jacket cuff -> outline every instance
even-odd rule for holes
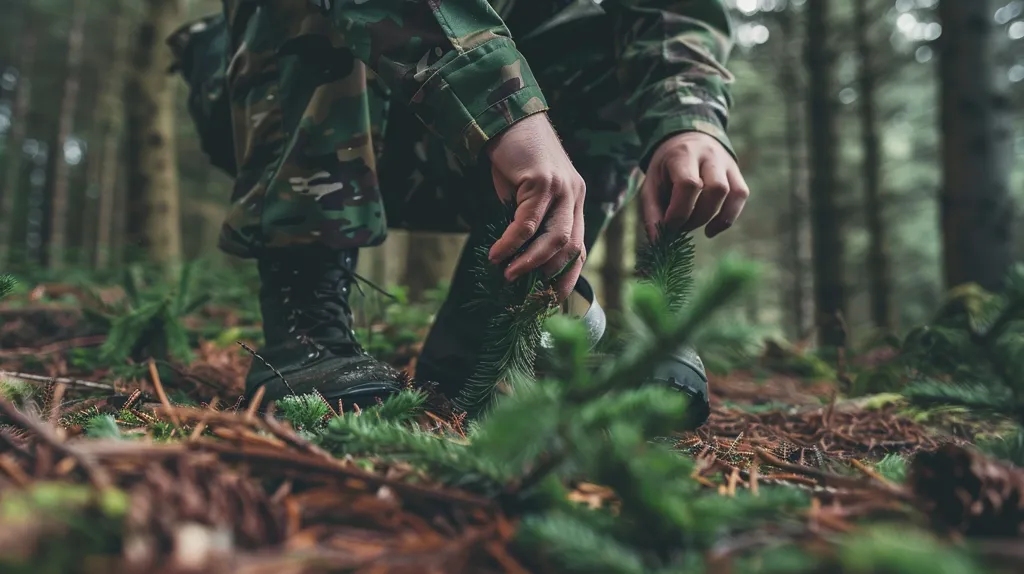
[[[426,80],[411,102],[413,109],[426,126],[443,140],[449,149],[464,163],[471,164],[476,161],[486,142],[514,123],[530,115],[548,110],[548,104],[528,64],[510,39],[498,37],[454,58]]]
[[[700,132],[711,136],[721,143],[731,156],[736,160],[736,155],[723,123],[718,117],[718,113],[711,105],[696,105],[682,112],[656,119],[652,123],[654,128],[641,140],[646,143],[639,167],[646,171],[654,153],[663,141],[680,133],[693,132]]]

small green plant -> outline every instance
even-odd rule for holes
[[[211,299],[208,294],[192,296],[194,265],[190,263],[183,266],[176,285],[172,289],[159,282],[154,286],[146,287],[139,267],[133,267],[125,272],[123,285],[127,298],[123,305],[111,309],[95,310],[90,315],[109,329],[109,337],[100,349],[100,359],[109,364],[123,364],[127,358],[139,363],[150,357],[163,361],[176,359],[187,362],[192,356],[187,332],[182,324],[181,319],[195,311]]]
[[[325,425],[325,420],[331,412],[331,408],[320,395],[312,394],[298,396],[288,396],[275,402],[281,411],[281,415],[293,425],[298,431],[314,431],[319,430]]]
[[[118,439],[122,438],[120,430],[114,417],[108,414],[94,416],[88,419],[84,428],[85,434],[91,438],[104,439]]]
[[[894,482],[900,483],[904,482],[907,476],[908,466],[908,461],[904,456],[897,454],[888,454],[875,465],[875,470],[884,477]]]
[[[975,286],[967,286],[954,291],[953,295],[938,315],[934,325],[918,328],[909,334],[904,344],[904,358],[914,371],[914,380],[903,393],[912,403],[923,406],[961,406],[977,412],[1007,416],[1024,425],[1024,361],[1019,360],[1024,353],[1024,265],[1019,263],[1009,272],[1003,294],[986,293]]]

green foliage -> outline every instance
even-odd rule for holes
[[[316,430],[323,426],[332,409],[319,394],[312,393],[300,396],[291,395],[278,400],[275,403],[284,418],[293,424],[297,430]]]
[[[477,261],[474,271],[477,282],[476,297],[469,312],[482,313],[491,317],[485,336],[477,368],[455,400],[456,404],[474,417],[492,407],[500,394],[518,391],[533,383],[537,348],[541,338],[543,320],[552,310],[554,302],[550,290],[551,279],[545,279],[539,270],[532,271],[512,282],[505,280],[504,265],[492,265],[488,258],[489,250],[511,223],[515,213],[515,204],[505,204],[497,220],[487,225],[486,232],[469,247]],[[531,243],[527,242],[516,255],[525,250]],[[471,233],[471,241],[477,236]]]
[[[701,338],[700,354],[702,361],[709,372],[723,374],[739,369],[747,369],[755,367],[764,348],[766,329],[741,320],[715,322],[701,330]]]
[[[658,288],[668,299],[668,308],[673,311],[678,311],[684,306],[693,288],[692,274],[694,265],[695,255],[692,237],[686,233],[671,231],[659,226],[657,240],[649,243],[637,253],[636,269],[641,280]]]
[[[943,545],[938,539],[922,531],[894,525],[877,525],[859,534],[850,535],[842,541],[839,559],[843,572],[871,574],[902,573],[914,572],[944,574],[970,574],[984,572],[968,555]]]
[[[20,380],[0,379],[0,398],[6,399],[19,406],[33,397],[37,393],[39,386]]]
[[[108,414],[98,415],[89,418],[85,425],[85,434],[91,438],[104,439],[118,439],[122,438],[120,430],[114,417]]]
[[[689,478],[695,463],[650,438],[668,435],[685,424],[685,395],[663,387],[642,385],[657,359],[693,338],[710,317],[754,281],[754,269],[747,263],[724,258],[713,280],[697,292],[686,308],[673,311],[667,298],[652,284],[634,289],[632,307],[645,336],[628,341],[618,358],[594,371],[587,364],[589,343],[584,325],[563,316],[550,317],[545,326],[552,338],[557,376],[534,383],[498,400],[492,410],[471,428],[468,444],[460,438],[431,435],[388,412],[403,412],[397,405],[417,402],[399,395],[374,409],[333,418],[320,438],[321,445],[338,454],[365,454],[412,463],[444,482],[497,498],[509,511],[524,517],[519,542],[541,553],[567,572],[643,572],[676,571],[700,565],[697,557],[721,536],[738,534],[774,517],[782,509],[806,505],[806,497],[797,490],[764,488],[759,497],[743,493],[732,499],[702,495],[699,484]],[[578,478],[610,487],[622,501],[617,515],[580,508],[566,501],[564,481]]]
[[[1024,430],[1017,428],[1010,432],[1000,435],[980,438],[977,442],[977,447],[983,452],[989,455],[1003,460],[1020,467],[1024,467]]]
[[[904,482],[907,476],[908,468],[908,462],[906,458],[898,454],[888,454],[875,465],[875,470],[884,477],[892,481],[899,483]]]
[[[91,314],[95,319],[109,326],[109,336],[100,350],[100,359],[107,363],[120,364],[130,358],[138,363],[150,357],[160,360],[176,359],[187,362],[192,356],[187,332],[182,324],[181,319],[197,310],[209,300],[209,294],[192,296],[194,263],[183,266],[177,284],[172,288],[161,282],[149,287],[145,286],[141,269],[135,266],[125,272],[123,285],[128,301],[119,308],[102,310]]]
[[[54,574],[79,571],[82,556],[116,558],[121,549],[123,521],[129,506],[128,493],[114,489],[97,493],[91,486],[51,482],[35,482],[26,489],[6,492],[0,500],[0,531],[14,535],[18,533],[25,535],[21,542],[34,547],[34,552],[27,552],[24,560],[18,552],[7,552],[0,556],[0,571],[12,574]]]
[[[1012,268],[1007,278],[1004,293],[998,294],[988,293],[973,285],[964,286],[953,291],[931,325],[914,329],[903,343],[902,364],[912,371],[913,380],[902,393],[914,404],[927,407],[940,406],[960,406],[975,412],[1008,416],[1024,424],[1024,362],[1020,358],[1024,352],[1024,263]]]
[[[13,277],[9,275],[0,274],[0,298],[4,297],[11,293],[15,288],[17,283]]]

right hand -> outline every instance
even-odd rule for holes
[[[549,278],[569,267],[554,286],[559,302],[563,301],[571,294],[585,261],[583,205],[585,196],[585,182],[573,166],[546,114],[537,113],[518,121],[487,145],[487,151],[491,161],[493,181],[499,197],[506,202],[515,200],[517,207],[513,222],[489,251],[491,263],[499,264],[507,260],[531,238],[537,236],[528,248],[511,262],[505,272],[506,279],[512,281],[537,268]]]

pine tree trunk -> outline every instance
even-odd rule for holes
[[[804,123],[801,102],[805,95],[798,68],[801,64],[799,52],[800,41],[795,26],[794,11],[784,10],[777,14],[782,35],[778,81],[784,105],[785,126],[784,130],[787,164],[787,207],[781,214],[778,226],[782,259],[790,270],[784,285],[786,307],[791,320],[790,324],[794,338],[798,340],[805,339],[810,331],[809,319],[814,315],[814,300],[809,295],[810,276],[808,271],[811,249],[807,218],[808,207],[807,188],[807,161],[802,133]]]
[[[625,254],[626,214],[624,210],[610,220],[603,234],[604,260],[601,270],[601,276],[603,296],[603,306],[610,311],[620,311],[623,307],[623,287],[625,272]]]
[[[808,296],[807,281],[808,277],[807,262],[810,249],[807,230],[807,193],[806,186],[807,170],[800,132],[803,121],[795,89],[785,89],[785,138],[787,150],[788,194],[788,207],[780,231],[790,271],[788,290],[790,311],[795,338],[800,339],[806,337],[809,330],[808,320],[813,314],[813,300]],[[791,65],[785,65],[783,86],[796,86],[796,76]]]
[[[870,302],[872,321],[877,328],[887,332],[893,330],[890,300],[891,288],[890,269],[886,226],[884,221],[883,206],[880,189],[882,162],[877,120],[876,101],[877,95],[874,56],[869,37],[870,21],[868,11],[868,0],[855,0],[855,32],[860,65],[858,76],[862,146],[864,151],[862,171],[864,180],[865,214],[869,241],[867,263]]]
[[[95,267],[104,270],[110,264],[114,226],[114,211],[119,173],[124,167],[121,161],[121,145],[124,123],[123,97],[132,20],[124,0],[115,3],[115,35],[112,58],[103,91],[100,98],[103,145],[98,187],[98,197],[95,222],[96,227],[95,242]]]
[[[11,251],[21,249],[23,245],[24,235],[15,236],[13,231],[24,227],[13,223],[24,217],[24,213],[17,208],[24,203],[17,200],[25,195],[21,187],[24,155],[23,148],[27,133],[31,103],[31,79],[35,58],[37,39],[37,32],[31,15],[26,20],[19,51],[17,91],[11,117],[12,126],[8,138],[3,186],[0,190],[0,257],[0,268],[7,269],[11,256]]]
[[[177,24],[182,12],[181,0],[146,0],[133,51],[131,72],[128,78],[125,97],[127,113],[128,180],[129,188],[127,203],[128,210],[126,247],[144,255],[150,263],[169,271],[181,260],[180,208],[174,132],[174,93],[172,79],[167,71],[171,63],[171,54],[164,42]]]
[[[428,290],[436,288],[443,282],[450,280],[460,254],[465,239],[462,235],[414,232],[410,234],[408,243],[404,282],[409,291],[410,301],[421,301]]]
[[[846,294],[843,269],[844,247],[842,233],[842,219],[837,203],[836,169],[837,165],[837,130],[832,73],[833,57],[829,41],[829,0],[807,0],[807,37],[805,55],[809,76],[808,112],[810,156],[810,191],[812,246],[816,322],[819,344],[828,347],[840,347],[845,345],[845,333],[840,319],[846,312]]]
[[[52,193],[50,199],[49,249],[47,255],[49,267],[56,270],[63,267],[67,246],[67,229],[69,205],[69,169],[64,154],[64,147],[72,130],[78,103],[86,12],[85,8],[87,4],[84,0],[72,0],[71,9],[72,21],[68,39],[67,64],[55,145],[54,153],[54,168],[52,178]]]
[[[996,90],[992,44],[994,3],[990,0],[940,0],[938,12],[943,34],[939,40],[940,111],[942,136],[943,180],[941,207],[945,281],[948,288],[973,281],[990,290],[1000,290],[1011,262],[1013,208],[1008,187],[1011,161],[1010,128],[1007,97]]]

